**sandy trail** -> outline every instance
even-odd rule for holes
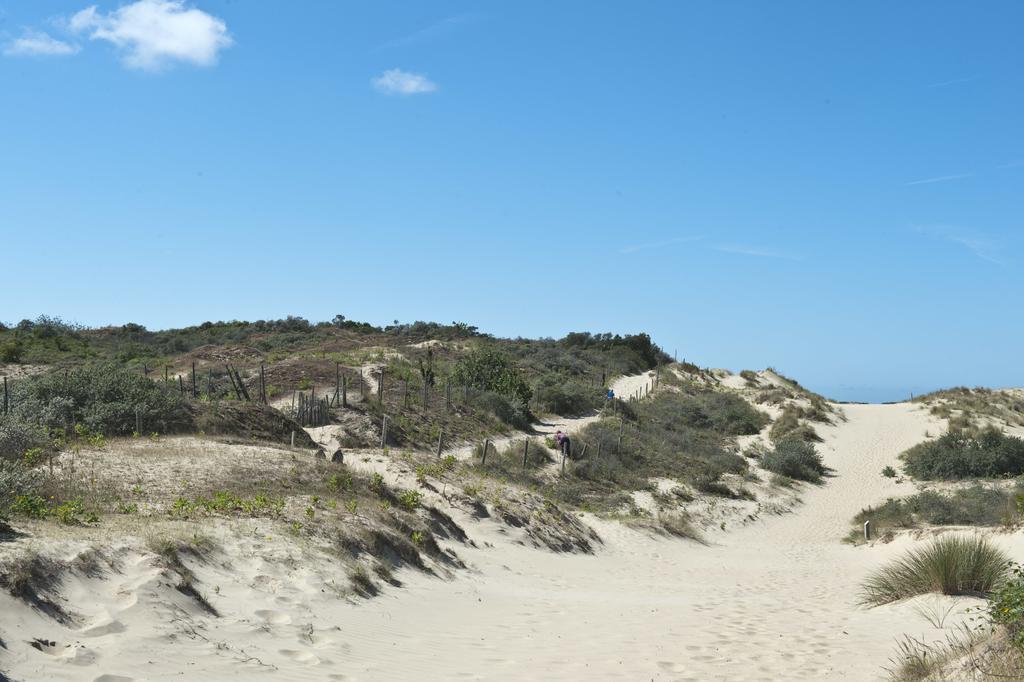
[[[720,537],[717,545],[705,547],[683,541],[649,538],[621,526],[592,519],[607,544],[594,556],[563,556],[512,546],[495,537],[496,548],[462,552],[479,571],[449,583],[412,576],[407,589],[378,599],[353,612],[349,640],[352,656],[343,667],[357,679],[400,679],[415,676],[445,679],[694,679],[818,679],[835,676],[858,680],[881,678],[895,639],[907,632],[927,640],[941,640],[945,633],[932,627],[906,603],[868,610],[856,606],[857,585],[867,572],[904,548],[905,542],[860,549],[839,543],[859,509],[900,491],[880,470],[941,425],[912,405],[848,405],[846,423],[819,429],[824,437],[823,454],[835,473],[825,486],[809,488],[795,514],[770,518]],[[476,537],[494,531],[481,523],[469,530]]]

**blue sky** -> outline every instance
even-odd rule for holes
[[[138,322],[155,329],[221,319],[346,316],[371,321],[466,320],[498,335],[559,336],[570,330],[649,331],[661,345],[703,365],[737,368],[773,366],[837,397],[884,399],[946,385],[1024,385],[1019,311],[1024,180],[1023,4],[1016,2],[642,2],[373,2],[144,1],[140,2],[0,2],[0,236],[3,248],[0,321],[50,314],[88,324]]]

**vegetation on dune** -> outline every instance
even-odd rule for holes
[[[969,487],[947,492],[928,490],[903,498],[890,498],[877,507],[864,508],[853,520],[858,527],[869,520],[878,535],[890,530],[915,528],[927,525],[961,525],[986,526],[1011,525],[1018,522],[1021,517],[1020,503],[1024,498],[1024,482],[1019,482],[1012,488],[976,484]]]
[[[937,439],[918,444],[901,455],[908,475],[923,480],[956,480],[972,478],[992,478],[1024,474],[1024,439],[1006,435],[994,428],[987,428],[980,431],[953,429]]]
[[[767,418],[737,396],[724,395],[720,398],[709,389],[691,386],[684,392],[665,392],[631,406],[633,414],[609,415],[587,426],[573,438],[573,448],[578,459],[570,463],[564,476],[549,484],[547,491],[554,499],[578,507],[597,510],[613,510],[627,502],[628,491],[650,489],[650,479],[656,477],[670,478],[688,484],[698,491],[732,497],[740,495],[718,480],[724,473],[743,474],[747,469],[746,460],[731,450],[729,439],[738,433],[756,432]]]
[[[1024,426],[1024,398],[1019,391],[998,390],[982,388],[955,387],[915,397],[914,403],[931,404],[931,414],[951,421],[972,422],[975,417],[982,416],[998,420],[1010,425]]]
[[[822,440],[812,426],[804,422],[805,416],[803,409],[798,406],[789,404],[785,406],[782,413],[775,421],[770,429],[769,436],[774,443],[780,443],[787,440],[795,440],[807,442],[818,442]]]
[[[777,443],[773,449],[767,451],[761,455],[760,463],[763,468],[774,473],[793,479],[816,483],[820,482],[826,471],[821,457],[813,444],[802,440],[788,439]]]
[[[90,431],[107,435],[130,434],[136,429],[136,413],[153,430],[163,432],[180,431],[190,423],[188,412],[177,386],[156,382],[116,364],[102,363],[64,371],[58,370],[27,378],[14,384],[12,395],[12,414],[15,419],[53,429],[68,429],[77,423]]]
[[[1006,575],[1009,565],[1008,556],[983,536],[944,535],[934,539],[923,547],[909,550],[904,556],[884,566],[868,576],[862,587],[861,602],[867,605],[881,605],[914,596],[934,592],[949,595],[987,595],[1000,584]]]

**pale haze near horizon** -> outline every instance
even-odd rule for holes
[[[571,330],[647,332],[668,351],[704,366],[738,369],[772,366],[834,399],[889,401],[948,385],[1024,386],[1024,370],[1016,363],[1024,325],[1014,307],[1024,287],[1019,276],[1024,163],[1020,3],[773,3],[648,3],[640,10],[610,3],[376,3],[372,5],[141,1],[0,3],[0,119],[5,151],[0,170],[0,235],[4,249],[0,320],[9,323],[47,313],[92,326],[134,321],[156,329],[214,320],[344,316],[383,325],[395,320],[465,321],[501,336],[560,336]],[[139,29],[165,26],[163,39]]]

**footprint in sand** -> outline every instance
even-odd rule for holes
[[[116,634],[126,632],[126,627],[122,622],[105,617],[81,630],[80,634],[85,637],[98,637],[110,634]]]
[[[303,663],[309,665],[315,665],[320,663],[320,658],[311,652],[281,649],[278,653],[286,658],[299,663]]]
[[[93,682],[135,682],[135,678],[112,674],[103,674],[95,678]]]
[[[265,609],[255,611],[255,615],[268,623],[276,625],[282,625],[289,624],[293,621],[290,616],[280,611]]]

